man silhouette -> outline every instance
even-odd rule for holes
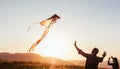
[[[113,69],[119,69],[119,65],[118,61],[116,57],[112,57],[111,55],[111,57],[113,61],[114,62],[110,63],[110,56],[108,60],[108,65],[111,65]]]
[[[106,55],[106,52],[103,53],[102,57],[98,57],[97,55],[99,51],[97,48],[93,48],[92,52],[91,53],[91,54],[86,53],[77,47],[76,42],[75,40],[74,45],[78,52],[78,54],[80,54],[85,57],[86,57],[86,60],[85,69],[98,69],[98,65],[100,61],[101,63]]]

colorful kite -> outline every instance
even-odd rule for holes
[[[47,34],[49,31],[50,26],[54,24],[59,18],[60,20],[60,17],[58,15],[54,14],[53,16],[47,19],[42,21],[41,23],[40,21],[40,25],[45,26],[46,26],[45,30],[41,37],[34,43],[32,45],[29,50],[29,52],[33,51],[34,49],[41,41]],[[32,25],[28,28],[28,32],[29,30],[30,29]],[[35,22],[35,24],[36,24],[36,23]]]

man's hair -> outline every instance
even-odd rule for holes
[[[93,54],[97,54],[99,52],[98,48],[93,48],[92,53]]]

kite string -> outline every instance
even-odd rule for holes
[[[31,31],[30,30],[30,28],[36,24],[40,24],[41,23],[37,22],[32,24],[28,27],[27,32]]]

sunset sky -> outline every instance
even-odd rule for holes
[[[32,24],[36,22],[39,22],[50,17],[54,14],[57,14],[62,18],[56,22],[53,26],[51,26],[50,30],[46,37],[43,40],[35,49],[33,52],[43,56],[51,56],[56,57],[67,60],[72,59],[78,60],[82,60],[85,58],[80,55],[78,55],[76,50],[73,44],[76,39],[79,48],[88,53],[90,53],[93,48],[96,47],[100,50],[98,56],[102,55],[103,51],[107,52],[106,60],[109,56],[115,56],[119,58],[120,60],[120,0],[0,0],[0,33],[1,31],[0,38],[0,52],[21,53],[27,53],[27,51],[34,42],[40,37],[43,32],[45,28],[45,27],[41,26],[38,24],[34,25],[30,30],[30,32],[27,32],[27,28]]]

